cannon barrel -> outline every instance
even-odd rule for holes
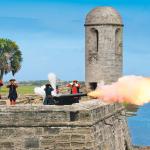
[[[87,94],[85,93],[78,93],[76,94],[67,94],[57,95],[53,97],[56,98],[54,97],[59,98],[72,97],[78,97],[87,96]]]
[[[55,104],[58,105],[70,105],[74,103],[79,103],[80,98],[84,96],[88,96],[87,95],[86,93],[78,93],[76,94],[66,94],[54,96],[53,99],[55,100]]]

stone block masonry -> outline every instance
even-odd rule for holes
[[[123,106],[119,104],[110,104],[112,105],[105,104],[97,100],[93,100],[85,102],[68,106],[25,106],[27,105],[9,107],[7,106],[0,106],[0,150],[132,150],[132,147],[125,116],[125,111]]]
[[[85,24],[85,80],[87,87],[88,88],[95,89],[96,84],[101,83],[101,81],[103,81],[108,84],[115,82],[122,76],[123,52],[123,38],[122,40],[123,32],[123,23],[122,19],[120,15],[114,8],[110,7],[96,7],[89,12],[86,17]]]

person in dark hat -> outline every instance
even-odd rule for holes
[[[72,80],[74,81],[70,83],[66,86],[69,87],[70,87],[70,94],[76,94],[80,92],[79,89],[80,91],[80,85],[77,80]]]
[[[2,85],[3,87],[3,82],[4,81],[0,80],[0,92],[1,90]],[[1,93],[0,95],[0,100],[1,98]]]
[[[76,94],[80,93],[80,85],[77,80],[72,80],[74,81],[70,83],[66,86],[69,87],[70,87],[70,94]],[[79,97],[75,97],[74,100],[75,103],[79,103],[79,99],[81,99]]]
[[[19,86],[15,83],[16,80],[15,79],[11,79],[10,81],[9,79],[9,85],[7,85],[7,88],[9,88],[9,93],[8,97],[10,100],[10,105],[15,105],[16,104],[16,100],[18,96],[17,95],[17,90],[15,89]]]
[[[46,84],[45,87],[44,92],[45,90],[45,96],[46,94],[44,101],[44,103],[42,104],[47,105],[54,105],[55,104],[52,96],[52,91],[54,90],[52,86],[50,85],[52,84]]]

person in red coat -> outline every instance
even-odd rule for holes
[[[0,91],[1,89],[2,85],[3,87],[3,82],[4,81],[0,80]],[[0,100],[1,98],[1,93],[0,95]]]
[[[80,85],[77,80],[74,80],[74,81],[68,84],[67,87],[70,87],[70,94],[75,94],[79,93]]]

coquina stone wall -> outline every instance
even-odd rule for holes
[[[7,107],[9,106],[0,106],[0,150],[58,150],[131,150],[132,148],[126,120],[124,107],[122,105],[118,104],[107,105],[97,100],[93,100],[85,102],[68,106],[24,106],[26,105]]]
[[[122,63],[123,55],[122,57],[123,49],[123,41],[122,37],[123,33],[123,24],[122,19],[120,15],[114,8],[110,7],[96,7],[89,12],[86,17],[85,24],[85,77],[86,85],[95,83],[99,83],[103,81],[108,84],[109,84],[118,80],[122,75]]]

